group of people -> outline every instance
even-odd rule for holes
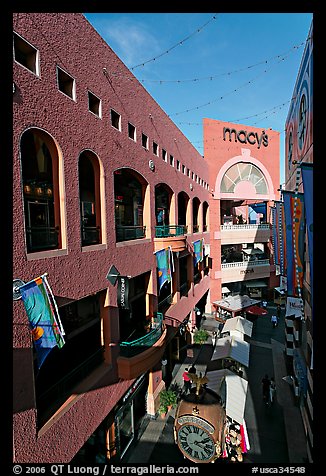
[[[262,380],[262,385],[263,399],[266,405],[270,405],[274,402],[276,389],[275,381],[274,380],[272,376],[269,380],[269,378],[267,374],[266,373]]]

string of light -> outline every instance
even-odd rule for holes
[[[144,83],[146,82],[163,84],[166,83],[175,83],[179,84],[189,82],[211,81],[224,76],[230,76],[234,74],[248,70],[263,64],[267,64],[274,60],[281,59],[289,55],[294,51],[299,50],[308,40],[302,42],[301,44],[292,46],[291,49],[286,52],[261,61],[251,65],[243,67],[238,69],[220,73],[216,75],[213,75],[202,77],[187,79],[161,80],[163,79],[138,79],[139,82]]]
[[[170,114],[169,117],[189,112],[200,109],[200,108],[208,106],[218,101],[223,99],[227,96],[234,93],[239,91],[242,88],[251,84],[256,80],[269,71],[270,71],[271,68],[267,69],[266,69],[262,72],[256,76],[245,83],[244,83],[237,88],[224,94],[224,95],[214,99],[204,104],[199,105],[192,108],[186,109],[186,110]],[[276,63],[278,64],[282,61],[284,61],[286,57],[284,56]]]
[[[224,122],[237,122],[249,119],[255,117],[257,117],[268,112],[273,111],[276,109],[281,109],[291,102],[291,100],[289,100],[279,105],[275,106],[272,108],[259,113],[257,113],[253,115],[240,118],[226,121]],[[176,124],[181,125],[193,125],[200,126],[203,124],[200,122],[179,122]],[[268,117],[269,117],[272,113],[261,119],[260,119],[261,120],[262,120]],[[217,122],[221,122],[223,121],[219,121]]]
[[[142,67],[151,62],[155,61],[168,53],[177,47],[182,45],[191,38],[195,35],[199,33],[201,31],[209,24],[214,20],[216,19],[217,15],[218,14],[214,14],[205,24],[198,28],[185,38],[174,45],[167,50],[156,56],[152,58],[130,68],[128,68],[132,71],[136,69],[137,68]]]

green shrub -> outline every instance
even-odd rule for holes
[[[200,330],[195,331],[194,336],[194,343],[202,345],[203,344],[207,341],[209,334],[206,330],[202,329],[198,329]]]

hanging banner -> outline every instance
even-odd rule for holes
[[[278,235],[278,222],[276,214],[276,206],[272,206],[274,207],[269,207],[271,208],[272,220],[272,235],[273,255],[273,259],[275,267],[280,265],[279,256]]]
[[[313,296],[313,164],[308,164],[301,163],[302,182],[303,181],[305,214],[307,230],[308,240],[308,250],[310,270],[310,276],[311,296]]]
[[[287,290],[289,295],[298,296],[299,292],[298,287],[302,289],[303,285],[304,241],[305,235],[304,208],[303,197],[303,193],[296,193],[287,191],[283,191],[286,231],[286,241],[287,279]]]
[[[202,262],[204,258],[204,239],[201,239],[194,242],[193,241],[194,255],[194,265],[196,266],[198,262]]]
[[[50,351],[56,346],[62,348],[65,342],[63,337],[64,333],[60,319],[57,306],[55,302],[54,297],[45,276],[41,276],[31,281],[20,287],[20,291],[31,329],[34,344],[37,355],[38,368],[40,368]]]
[[[157,264],[158,272],[159,290],[160,290],[165,282],[171,282],[171,276],[170,255],[170,249],[163,249],[155,253],[156,255]]]
[[[291,297],[287,297],[286,304],[286,311],[285,316],[288,317],[294,317],[292,318],[298,319],[302,317],[302,312],[303,300],[300,298]]]
[[[286,231],[285,216],[284,203],[278,201],[279,205],[279,214],[280,212],[279,221],[279,234],[280,254],[280,258],[281,274],[285,276],[286,274],[287,267],[286,252]],[[277,204],[276,207],[278,206]]]
[[[122,309],[128,310],[129,308],[129,280],[127,277],[123,276],[118,276],[117,283],[117,303],[119,308]]]

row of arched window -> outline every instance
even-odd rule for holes
[[[65,194],[62,164],[59,148],[52,137],[42,130],[34,128],[24,132],[21,139],[22,184],[23,190],[26,245],[28,253],[66,248],[65,212],[62,198]],[[148,218],[151,207],[147,183],[143,177],[132,169],[120,168],[114,172],[115,238],[117,242],[147,237],[151,236]],[[84,150],[79,157],[78,169],[81,242],[83,247],[105,243],[105,215],[102,195],[104,189],[102,165],[95,153],[89,150]],[[207,231],[208,227],[208,202],[202,202],[196,197],[192,200],[184,191],[177,194],[177,201],[173,191],[167,184],[161,183],[155,186],[155,236],[160,237]],[[178,220],[174,222],[176,215]]]

